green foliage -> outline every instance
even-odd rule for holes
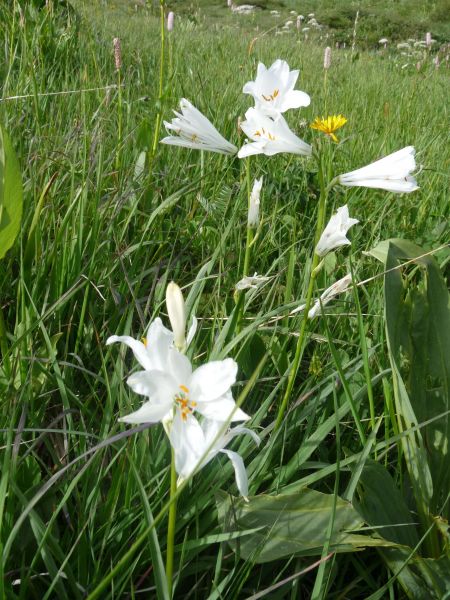
[[[0,124],[0,259],[4,257],[6,253],[12,246],[20,230],[23,198],[22,193],[22,180],[18,160],[14,151],[7,133]]]

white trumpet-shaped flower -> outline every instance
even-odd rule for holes
[[[164,121],[165,126],[169,133],[172,131],[177,135],[170,135],[162,139],[160,143],[215,152],[225,154],[236,154],[237,148],[223,137],[206,117],[186,99],[181,99],[180,103],[181,113],[174,111],[176,117],[170,122]]]
[[[171,420],[174,414],[179,414],[185,422],[195,411],[209,419],[224,421],[228,419],[235,421],[245,420],[249,418],[241,409],[237,409],[230,388],[236,382],[237,364],[231,359],[209,362],[193,370],[190,360],[170,344],[168,335],[163,332],[157,340],[149,336],[143,343],[126,336],[114,336],[107,340],[107,344],[117,341],[122,341],[132,348],[136,357],[145,370],[134,373],[128,378],[127,382],[134,392],[149,399],[138,410],[120,419],[124,422],[137,424]],[[150,348],[150,342],[156,343]]]
[[[419,189],[415,179],[411,174],[416,168],[414,147],[408,146],[381,159],[371,164],[356,170],[339,176],[338,180],[342,185],[374,188],[378,188],[397,193],[409,193]]]
[[[276,119],[272,119],[255,108],[249,108],[245,114],[246,120],[241,123],[241,128],[248,138],[252,140],[241,147],[238,153],[238,158],[243,158],[248,156],[262,153],[269,156],[284,152],[310,156],[312,151],[311,146],[299,138],[292,132],[283,116],[279,115]]]
[[[259,222],[260,196],[263,182],[263,176],[259,179],[255,179],[250,197],[249,203],[248,218],[248,227],[256,228],[258,226]]]
[[[316,254],[322,257],[337,247],[344,245],[348,245],[351,243],[346,236],[347,233],[351,226],[360,222],[356,219],[350,218],[347,204],[337,209],[339,210],[331,217],[320,238],[315,250]]]
[[[252,95],[255,100],[255,107],[268,115],[275,117],[291,108],[307,107],[310,103],[310,99],[309,95],[302,91],[294,90],[299,74],[298,70],[291,71],[287,62],[282,60],[278,59],[267,69],[263,63],[258,64],[256,80],[245,83],[243,89],[243,93]]]
[[[348,290],[351,284],[352,280],[351,274],[347,274],[346,276],[342,278],[337,281],[324,291],[318,300],[314,303],[313,307],[309,310],[308,314],[308,318],[312,319],[321,313],[321,308],[329,302],[335,297],[340,294]]]
[[[226,449],[226,447],[235,436],[248,433],[258,445],[260,441],[259,438],[253,431],[239,426],[224,432],[225,422],[207,419],[200,424],[195,418],[190,415],[185,420],[177,413],[170,427],[169,438],[174,451],[176,471],[179,477],[178,484],[188,478],[197,468],[201,468],[211,461],[219,453],[225,453],[233,464],[237,486],[242,496],[248,496],[248,482],[246,470],[241,456],[236,452]]]

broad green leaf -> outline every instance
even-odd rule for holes
[[[405,454],[419,509],[423,514],[438,515],[450,488],[450,457],[448,449],[448,439],[450,432],[450,417],[447,413],[450,408],[450,298],[446,284],[435,259],[431,256],[424,256],[426,251],[405,240],[390,240],[386,250],[386,243],[380,245],[371,253],[384,261],[386,270],[385,281],[385,308],[387,337],[391,360],[394,365],[394,388],[401,429],[407,429],[413,425],[443,415],[427,426],[420,434],[409,435],[404,438]]]
[[[216,495],[219,519],[224,532],[247,531],[252,528],[263,527],[260,531],[230,542],[231,547],[244,559],[250,558],[258,563],[264,563],[290,555],[309,556],[320,555],[327,538],[327,528],[335,506],[334,525],[329,547],[333,552],[351,552],[360,550],[370,546],[387,546],[396,545],[379,538],[363,535],[360,531],[364,524],[363,519],[349,502],[336,498],[331,494],[326,494],[305,488],[295,494],[282,494],[274,496],[262,495],[251,497],[248,502],[221,492]]]
[[[8,136],[4,129],[0,124],[0,259],[4,257],[6,253],[12,246],[20,230],[20,226],[22,215],[23,199],[21,174],[18,161]]]
[[[386,539],[407,546],[414,547],[419,540],[415,523],[400,491],[389,473],[383,465],[372,460],[368,460],[365,464],[359,479],[358,491],[359,501],[354,501],[355,507],[368,524],[377,527],[377,533]]]

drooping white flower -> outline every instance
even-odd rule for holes
[[[291,71],[286,61],[277,59],[268,70],[262,62],[258,64],[256,80],[245,83],[243,89],[243,93],[252,95],[255,100],[255,107],[263,112],[274,117],[292,108],[307,107],[310,103],[310,96],[304,92],[298,90],[294,90],[299,74],[298,70]]]
[[[255,272],[253,276],[247,276],[240,280],[235,286],[235,290],[240,291],[247,289],[256,289],[260,285],[271,279],[270,277],[259,275]]]
[[[337,281],[324,291],[320,297],[320,300],[317,300],[309,311],[308,314],[308,318],[311,319],[315,318],[317,315],[321,313],[321,307],[325,305],[336,296],[346,291],[349,287],[351,283],[352,279],[351,273],[345,276]]]
[[[241,128],[244,132],[252,141],[245,144],[240,149],[238,153],[238,158],[243,158],[248,156],[262,153],[269,156],[284,152],[310,156],[312,151],[311,146],[296,136],[290,129],[283,116],[279,115],[276,119],[272,119],[255,108],[249,108],[245,114],[246,120],[241,123]]]
[[[320,238],[315,250],[316,254],[323,258],[327,253],[340,246],[351,244],[346,235],[351,226],[359,222],[357,219],[350,218],[347,204],[337,209],[339,210],[331,217]]]
[[[339,176],[338,180],[342,185],[374,188],[378,188],[397,193],[409,193],[418,189],[417,183],[415,179],[411,174],[416,168],[415,157],[415,150],[413,146],[408,146],[385,157],[367,166]]]
[[[178,414],[170,425],[169,438],[174,451],[176,472],[179,476],[178,484],[189,477],[195,469],[204,467],[209,462],[219,453],[225,453],[233,464],[237,486],[242,496],[248,496],[248,482],[246,470],[241,455],[225,448],[236,435],[247,434],[251,436],[258,445],[260,441],[259,437],[252,431],[243,427],[236,427],[224,432],[225,422],[207,419],[200,424],[194,417],[190,416],[185,420]]]
[[[160,143],[180,146],[195,149],[205,150],[225,154],[236,154],[237,148],[223,137],[206,117],[187,100],[183,98],[180,102],[181,113],[174,111],[176,117],[171,122],[163,121],[168,132],[173,131],[178,135],[170,135],[162,139]]]
[[[185,349],[186,345],[185,331],[186,327],[186,319],[184,299],[180,288],[176,283],[170,282],[166,289],[166,305],[174,337],[175,346],[181,351]]]
[[[250,195],[248,217],[248,227],[256,228],[258,226],[259,222],[260,196],[263,182],[263,176],[259,179],[255,179],[253,186],[252,191]]]

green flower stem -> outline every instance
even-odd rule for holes
[[[115,167],[117,171],[120,169],[121,158],[122,132],[122,111],[123,113],[122,105],[122,88],[121,71],[120,67],[117,71],[117,87],[118,91],[117,114],[117,119],[118,135],[116,153]]]
[[[294,359],[289,372],[286,390],[279,408],[275,426],[275,430],[279,429],[283,419],[303,354],[308,320],[308,314],[311,306],[314,287],[316,277],[319,271],[318,267],[320,262],[320,257],[313,251],[311,270],[303,316],[300,328]],[[317,219],[314,246],[315,248],[323,231],[327,197],[330,187],[325,185],[325,166],[328,174],[329,170],[329,166],[327,158],[322,155],[319,158],[319,170],[320,194]]]
[[[252,245],[254,238],[254,228],[247,225],[246,244],[242,277],[243,278],[247,277],[250,269],[251,251]],[[237,314],[236,327],[237,331],[240,331],[241,322],[243,317],[244,305],[244,289],[236,293]],[[248,202],[248,212],[250,209],[251,186],[250,163],[250,158],[247,158],[246,163],[246,178]]]
[[[164,0],[160,0],[160,60],[159,85],[158,105],[158,109],[155,122],[154,136],[151,155],[150,167],[151,167],[156,151],[159,140],[162,117],[162,104],[163,96],[164,74],[165,50],[165,5]]]
[[[176,518],[177,498],[175,497],[177,490],[177,476],[175,468],[175,460],[173,448],[172,451],[170,484],[170,502],[168,518],[167,540],[166,557],[166,575],[167,585],[169,593],[169,597],[172,597],[173,572],[174,554],[174,544],[175,532]]]

